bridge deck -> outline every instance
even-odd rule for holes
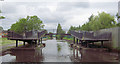
[[[37,40],[41,38],[11,38],[11,37],[8,39],[13,40],[18,40],[22,41],[27,40]]]
[[[76,32],[76,31],[70,31],[71,35],[74,37],[73,41],[74,41],[73,44],[75,44],[75,43],[78,44],[80,42],[81,44],[84,44],[87,47],[89,43],[93,43],[94,46],[94,42],[101,42],[101,47],[103,47],[103,41],[111,41],[112,40],[112,34],[110,33],[97,34],[97,35],[94,35],[94,32]],[[75,41],[77,39],[77,41]],[[78,42],[79,39],[79,42]],[[77,38],[75,39],[75,38]]]
[[[8,39],[13,40],[22,40],[20,41],[29,40],[37,40],[41,38],[45,35],[46,31],[45,30],[43,31],[34,33],[30,31],[31,32],[27,32],[25,33],[26,35],[25,36],[18,34],[14,32],[8,32]]]
[[[25,45],[25,42],[30,43],[28,44],[35,43],[37,44],[37,40],[38,40],[38,44],[40,44],[40,40],[42,44],[42,37],[46,34],[46,30],[42,31],[39,31],[41,32],[35,31],[36,32],[30,31],[25,33],[25,36],[21,35],[11,31],[8,31],[8,37],[6,37],[10,40],[16,40],[16,48],[18,45],[18,41],[23,41],[24,43],[23,44]]]
[[[89,38],[85,38],[83,39],[78,39],[81,41],[109,41],[109,39],[93,39]]]
[[[71,35],[76,38],[80,40],[81,41],[110,41],[111,39],[111,35],[112,37],[111,33],[105,33],[98,35],[94,36],[94,33],[87,32],[83,32],[83,34],[81,31],[81,33],[73,31],[71,31]]]

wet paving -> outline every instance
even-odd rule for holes
[[[98,49],[96,48],[88,48],[78,49],[69,47],[69,45],[66,41],[62,40],[59,40],[54,39],[45,41],[42,42],[46,44],[47,45],[43,48],[38,47],[40,46],[34,48],[32,47],[28,47],[21,49],[23,48],[17,49],[15,49],[11,51],[7,51],[4,53],[7,53],[2,56],[0,56],[0,60],[2,57],[2,62],[118,62],[118,55],[117,53],[113,54],[114,53],[109,53],[99,48]]]

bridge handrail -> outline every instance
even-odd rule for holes
[[[94,39],[101,39],[112,40],[112,33],[108,32],[109,33],[105,33],[98,35],[95,36]]]
[[[25,36],[26,38],[32,36],[32,31],[28,31],[30,32],[25,32]]]
[[[23,36],[12,31],[8,31],[8,33],[7,37],[10,38],[23,38]]]
[[[74,31],[70,31],[71,35],[72,35],[80,39],[82,39],[83,35],[83,33],[81,33]]]
[[[46,30],[44,30],[39,32],[38,33],[38,37],[39,39],[42,35],[46,34]]]
[[[77,32],[72,30],[71,32],[70,30],[71,36],[72,34],[75,38],[76,37],[80,39],[85,38],[90,39],[94,40],[92,39],[98,40],[102,39],[107,40],[111,40],[112,38],[112,33],[108,32],[109,33],[103,33],[99,35],[94,35],[94,32]]]
[[[8,39],[13,38],[23,38],[24,37],[24,38],[28,38],[33,36],[33,32],[31,31],[25,32],[26,36],[25,34],[25,37],[23,35],[21,35],[12,31],[8,31],[7,39],[8,37]],[[42,30],[44,31],[37,32],[37,34],[36,38],[39,38],[43,36],[46,32],[46,30]]]

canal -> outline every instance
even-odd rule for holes
[[[0,57],[1,59],[2,57],[2,62],[71,62],[70,56],[72,55],[72,50],[70,50],[70,48],[67,42],[63,40],[59,40],[53,39],[51,40],[47,40],[42,42],[46,44],[46,46],[44,48],[36,47],[35,50],[30,49],[28,50],[23,50],[9,51],[5,52],[9,54],[6,54]]]
[[[69,47],[68,41],[67,43],[65,40],[57,40],[54,38],[55,39],[43,41],[44,44],[45,42],[46,46],[44,48],[40,48],[39,46],[35,48],[31,49],[27,48],[28,49],[18,49],[13,51],[9,51],[11,50],[4,52],[7,53],[2,56],[0,56],[0,59],[2,59],[1,63],[2,62],[118,62],[118,54],[116,53],[109,53],[101,49],[93,48],[86,48],[80,49],[80,50]]]

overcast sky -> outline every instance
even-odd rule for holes
[[[98,12],[102,12],[103,11],[107,13],[110,13],[112,15],[116,15],[116,14],[118,11],[118,0],[96,0],[98,1],[94,0],[82,0],[84,1],[80,0],[51,0],[47,1],[43,0],[16,0],[18,1],[14,0],[5,0],[2,2],[0,2],[2,13],[0,15],[2,15],[6,17],[6,19],[4,19],[0,20],[1,21],[0,26],[2,26],[5,30],[10,28],[11,25],[15,23],[16,23],[17,20],[21,18],[26,18],[27,15],[31,16],[36,15],[42,20],[45,25],[45,29],[55,29],[57,28],[57,24],[59,23],[61,24],[63,29],[70,29],[68,28],[72,25],[73,26],[77,26],[82,25],[88,21],[88,19],[92,14],[97,15]]]

